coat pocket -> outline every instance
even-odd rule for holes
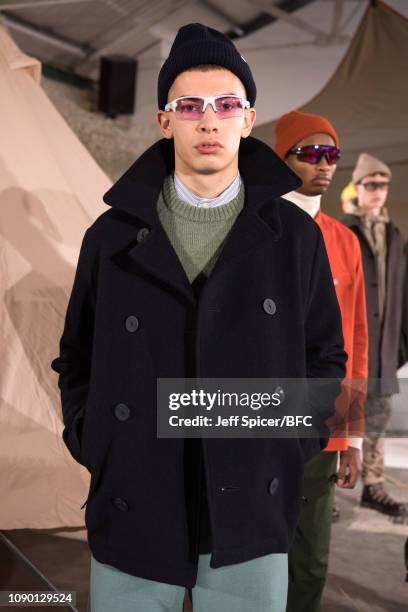
[[[93,466],[86,469],[90,469],[91,475],[90,485],[87,497],[83,503],[80,509],[83,509],[94,496],[95,496],[104,476],[105,467],[109,456],[109,452],[111,444],[111,440],[110,439],[106,450],[102,456],[101,460],[95,462]]]

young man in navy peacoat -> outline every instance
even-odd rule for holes
[[[150,147],[103,197],[109,208],[85,231],[58,356],[51,365],[59,375],[64,425],[63,438],[73,457],[92,472],[85,517],[92,557],[134,577],[190,588],[196,584],[199,558],[201,488],[200,474],[203,467],[211,533],[211,569],[223,568],[274,554],[286,554],[291,545],[302,502],[303,465],[323,448],[329,438],[203,439],[192,462],[191,440],[158,438],[156,427],[156,378],[195,376],[211,378],[343,378],[346,368],[340,314],[321,231],[308,215],[279,196],[297,188],[301,181],[267,145],[251,137],[256,89],[248,65],[225,35],[198,24],[182,27],[159,77],[159,123],[163,138]],[[245,191],[245,202],[200,293],[194,290],[159,218],[156,205],[165,180],[175,172],[189,190],[209,198],[225,191],[239,172]],[[210,97],[210,103],[198,110],[193,104],[183,106],[179,99],[191,95]],[[217,96],[229,96],[233,102],[217,101]],[[198,114],[185,120],[183,112]],[[213,66],[203,72],[202,63]]]

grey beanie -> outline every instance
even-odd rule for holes
[[[392,178],[392,173],[388,165],[371,155],[366,153],[361,153],[359,157],[356,165],[354,170],[352,174],[352,182],[355,184],[359,183],[364,177],[378,173],[385,174]]]

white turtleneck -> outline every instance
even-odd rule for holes
[[[293,191],[286,194],[282,197],[290,201],[298,206],[307,213],[314,219],[320,209],[321,199],[321,195],[313,196],[308,196],[295,191]],[[352,436],[348,437],[348,445],[358,449],[361,451],[363,442],[363,438]]]
[[[298,206],[303,210],[309,214],[313,219],[320,209],[321,195],[313,196],[308,196],[300,193],[296,191],[292,191],[282,196],[282,197],[290,201]]]

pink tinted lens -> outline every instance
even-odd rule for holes
[[[195,120],[199,119],[202,115],[203,101],[201,98],[192,98],[194,97],[182,99],[177,101],[176,114],[180,119]]]
[[[215,104],[217,111],[217,116],[221,119],[225,118],[242,116],[243,109],[243,105],[241,100],[237,98],[225,96],[215,99]]]
[[[176,114],[179,119],[196,120],[201,118],[204,102],[202,98],[185,98],[177,101]],[[242,115],[243,109],[242,101],[240,99],[228,96],[223,96],[215,100],[215,105],[217,116],[220,119],[232,117],[237,117]]]

